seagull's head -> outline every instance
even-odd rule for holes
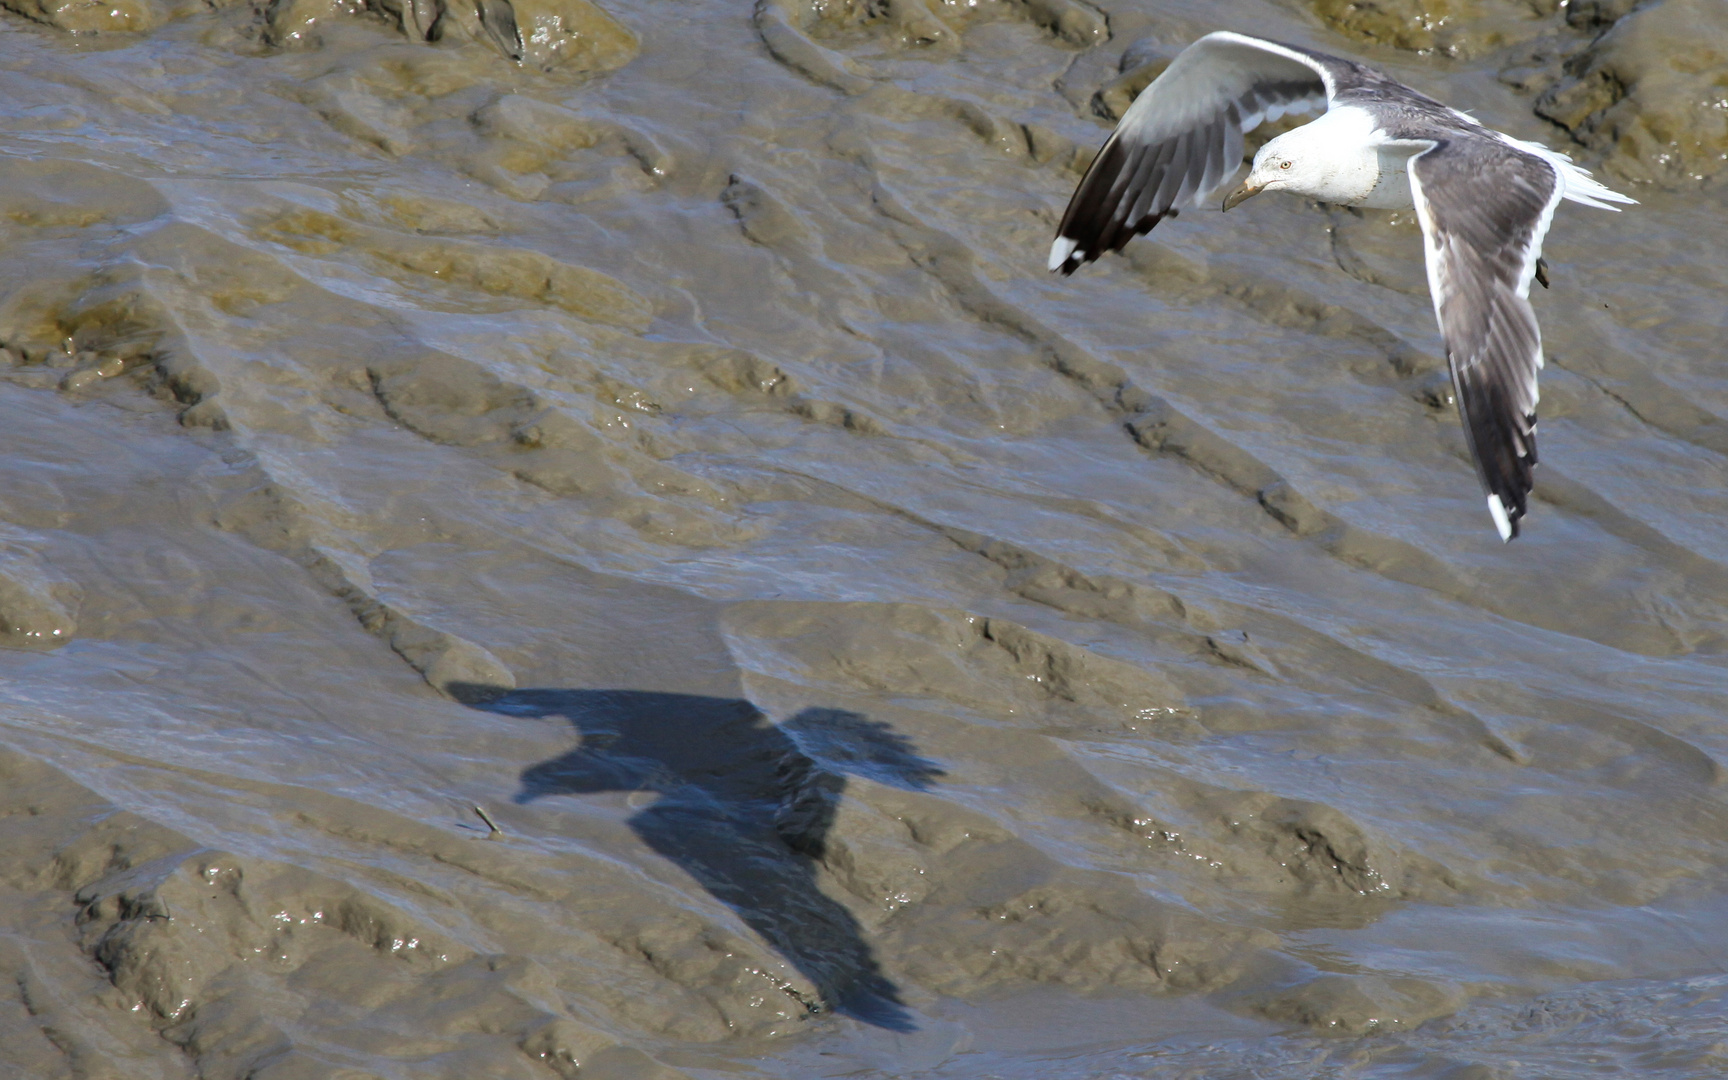
[[[1227,195],[1223,203],[1223,210],[1227,211],[1254,195],[1266,190],[1282,190],[1298,193],[1310,193],[1325,189],[1330,173],[1322,164],[1326,158],[1315,152],[1309,130],[1310,125],[1287,132],[1266,142],[1255,156],[1251,170],[1241,185]]]

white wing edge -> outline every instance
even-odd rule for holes
[[[1317,74],[1325,87],[1329,108],[1331,99],[1335,97],[1336,89],[1331,72],[1312,57],[1273,42],[1230,31],[1215,31],[1198,38],[1194,45],[1210,40],[1220,40],[1255,47],[1278,56],[1304,64]]]
[[[1413,205],[1420,224],[1424,242],[1425,267],[1437,323],[1441,320],[1441,294],[1437,285],[1445,271],[1435,239],[1436,230],[1428,204],[1415,168],[1416,161],[1434,148],[1438,143],[1427,140],[1411,144],[1423,147],[1418,152],[1411,155],[1406,164]]]
[[[1564,169],[1545,155],[1532,155],[1543,159],[1556,173],[1555,190],[1544,207],[1533,227],[1518,281],[1517,294],[1528,299],[1530,285],[1534,278],[1541,255],[1542,245],[1556,209],[1566,194],[1568,185]],[[1540,329],[1538,324],[1536,366],[1539,371],[1545,366],[1545,356],[1540,345]],[[1532,402],[1539,400],[1539,388],[1533,388]]]

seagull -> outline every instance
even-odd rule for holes
[[[1493,522],[1503,542],[1517,536],[1533,483],[1538,372],[1544,362],[1537,321],[1527,297],[1532,279],[1548,287],[1540,247],[1561,199],[1609,210],[1637,201],[1606,188],[1563,154],[1497,131],[1362,64],[1300,47],[1221,30],[1202,37],[1178,55],[1132,104],[1085,174],[1070,201],[1050,253],[1049,268],[1064,275],[1145,233],[1184,205],[1203,206],[1243,160],[1245,132],[1287,114],[1324,110],[1318,118],[1264,143],[1245,181],[1222,200],[1225,212],[1261,191],[1285,191],[1332,204],[1415,211],[1423,233],[1427,277],[1464,431]]]

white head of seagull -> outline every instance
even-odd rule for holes
[[[1467,442],[1496,529],[1504,540],[1516,536],[1532,490],[1536,451],[1537,376],[1544,363],[1539,327],[1527,296],[1532,280],[1543,283],[1541,244],[1561,200],[1609,209],[1635,201],[1605,188],[1556,151],[1512,138],[1354,61],[1231,32],[1214,32],[1185,49],[1133,103],[1076,188],[1050,250],[1050,269],[1066,274],[1131,242],[1185,205],[1203,206],[1240,165],[1246,132],[1289,111],[1326,110],[1318,119],[1266,142],[1244,183],[1223,200],[1225,210],[1262,191],[1284,191],[1329,203],[1380,208],[1413,207],[1422,229],[1428,280]]]
[[[1416,147],[1379,137],[1373,115],[1362,109],[1340,105],[1313,121],[1267,141],[1256,154],[1249,176],[1222,203],[1226,211],[1261,191],[1278,191],[1307,197],[1326,203],[1387,209],[1409,208],[1412,204],[1407,175],[1408,158],[1426,146]]]

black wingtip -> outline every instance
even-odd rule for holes
[[[1136,237],[1145,235],[1164,219],[1177,216],[1175,210],[1168,211],[1147,215],[1131,227],[1115,222],[1108,222],[1101,228],[1089,229],[1089,235],[1081,236],[1059,235],[1056,244],[1067,242],[1075,245],[1058,265],[1050,268],[1066,277],[1085,264],[1097,260],[1105,253],[1120,253],[1127,244]]]
[[[1480,366],[1474,365],[1455,381],[1460,413],[1472,459],[1487,502],[1487,508],[1502,539],[1508,542],[1519,534],[1519,520],[1526,515],[1529,495],[1535,485],[1533,471],[1537,461],[1535,413],[1520,413],[1510,400],[1507,384],[1482,378]]]

